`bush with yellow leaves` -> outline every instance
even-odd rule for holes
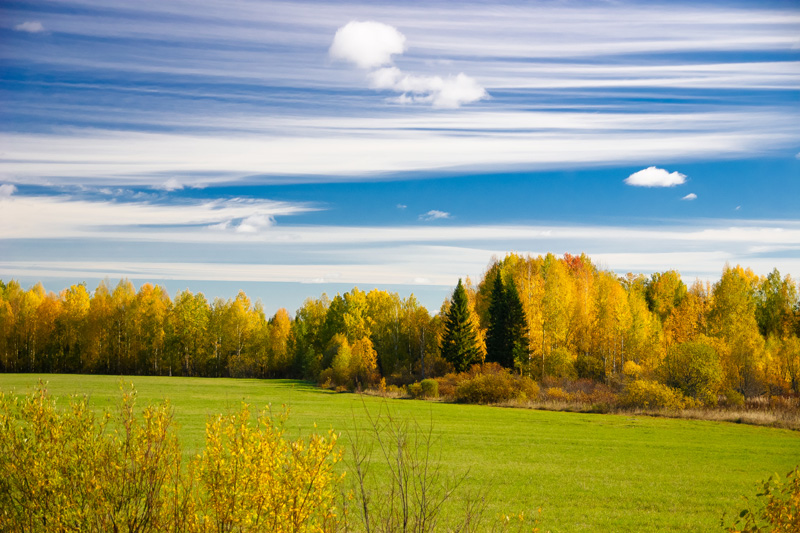
[[[27,396],[0,393],[0,531],[107,531],[130,532],[169,531],[197,532],[214,531],[262,531],[279,532],[334,531],[338,526],[335,506],[340,476],[333,469],[341,456],[335,451],[336,435],[332,433],[293,440],[286,439],[283,428],[284,414],[275,423],[266,411],[260,414],[253,425],[248,406],[244,405],[239,413],[214,417],[206,424],[207,448],[184,469],[181,465],[181,449],[174,431],[173,413],[169,403],[146,407],[138,417],[135,408],[136,394],[132,387],[124,390],[116,417],[107,412],[98,417],[88,406],[86,398],[71,398],[67,409],[60,409],[41,383],[37,391]]]

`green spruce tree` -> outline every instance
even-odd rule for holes
[[[473,364],[480,363],[481,359],[477,333],[471,320],[467,294],[460,278],[454,291],[451,304],[445,318],[445,329],[440,348],[442,357],[453,365],[458,373],[466,370]]]
[[[513,280],[505,284],[499,269],[492,289],[489,311],[489,326],[487,336],[487,361],[496,362],[507,368],[513,368],[516,363],[523,365],[527,363],[529,352],[529,337],[523,307]]]
[[[487,362],[496,362],[505,367],[513,367],[512,348],[512,340],[508,335],[509,326],[508,322],[509,312],[507,303],[506,290],[498,267],[490,295],[489,316],[489,323],[486,340]]]
[[[508,285],[505,290],[507,318],[506,317],[508,336],[510,340],[511,348],[510,366],[519,365],[521,369],[529,366],[530,348],[530,337],[527,325],[527,321],[523,307],[516,287],[512,280]]]

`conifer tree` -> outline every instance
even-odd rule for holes
[[[517,359],[521,363],[527,362],[529,351],[529,339],[523,307],[513,280],[507,284],[503,283],[501,274],[498,270],[493,286],[489,311],[489,325],[487,337],[487,361],[496,362],[507,368],[513,368]]]
[[[490,299],[489,312],[489,323],[486,340],[487,362],[495,362],[507,367],[514,366],[511,351],[512,341],[509,336],[508,325],[509,311],[507,303],[506,293],[501,273],[498,268],[493,285]]]
[[[442,357],[453,365],[458,373],[466,370],[473,364],[480,363],[481,356],[476,332],[471,319],[467,294],[460,278],[458,284],[454,291],[451,305],[445,317],[445,329],[440,348]]]
[[[511,347],[510,368],[519,363],[523,368],[529,363],[530,351],[530,339],[525,312],[516,287],[513,281],[511,281],[505,291],[507,318],[507,329]]]

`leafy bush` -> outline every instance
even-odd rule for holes
[[[474,365],[473,367],[455,389],[454,398],[459,402],[484,404],[504,402],[514,400],[523,401],[538,397],[539,387],[533,380],[526,376],[512,375],[508,370],[497,365]]]
[[[633,361],[628,360],[624,363],[622,371],[623,375],[624,375],[630,379],[638,379],[642,376],[643,370],[641,366]]]
[[[604,380],[606,376],[606,373],[603,360],[590,354],[583,353],[579,353],[574,364],[578,377],[600,382]]]
[[[690,403],[679,391],[657,382],[648,380],[637,380],[628,384],[620,400],[621,406],[629,408],[656,409],[666,408],[667,409],[682,409]]]
[[[726,529],[732,533],[758,533],[762,532],[791,533],[800,531],[800,466],[796,466],[793,470],[787,473],[785,483],[776,474],[762,483],[763,488],[757,495],[758,499],[755,506],[744,509],[739,514],[733,525]]]
[[[551,387],[545,390],[545,394],[548,400],[560,401],[565,402],[569,402],[573,400],[572,395],[567,392],[559,387]]]
[[[740,408],[745,406],[745,399],[744,395],[734,389],[729,389],[725,390],[723,394],[724,398],[724,405],[727,407],[731,407]]]
[[[430,398],[438,398],[439,394],[438,385],[437,381],[433,379],[425,379],[420,382],[423,397]]]
[[[574,363],[574,357],[568,349],[561,347],[553,350],[544,357],[544,375],[561,378],[575,378],[577,374]]]
[[[670,349],[659,369],[659,374],[666,385],[679,390],[685,395],[698,400],[707,405],[717,405],[717,393],[723,377],[722,368],[719,357],[713,346],[702,340],[680,343]]]
[[[409,395],[413,398],[418,399],[423,397],[423,392],[421,384],[419,382],[415,382],[410,384],[405,387]]]
[[[334,452],[337,436],[331,432],[291,441],[284,438],[283,415],[276,424],[266,412],[258,416],[254,427],[246,404],[238,414],[213,417],[206,426],[206,449],[185,468],[181,466],[182,453],[175,434],[170,404],[144,408],[140,418],[135,411],[135,390],[124,390],[116,418],[107,412],[98,418],[88,407],[86,398],[72,398],[67,409],[59,409],[42,385],[28,397],[0,394],[0,531],[48,532],[53,531],[254,531],[334,531],[338,522],[335,504],[340,476],[332,470],[340,455]]]

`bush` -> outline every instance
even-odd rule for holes
[[[622,371],[623,375],[631,379],[635,380],[640,378],[643,372],[643,370],[641,366],[633,361],[628,360],[624,363]]]
[[[658,371],[664,383],[673,388],[680,390],[685,395],[698,400],[708,405],[716,405],[717,394],[723,375],[719,357],[713,346],[702,340],[680,343],[670,349]]]
[[[438,398],[439,394],[438,387],[438,382],[433,379],[425,379],[420,382],[423,397],[428,398]]]
[[[544,375],[549,377],[566,378],[570,378],[574,379],[577,375],[574,363],[574,357],[570,351],[562,347],[553,350],[545,356],[544,365]]]
[[[745,403],[745,397],[739,392],[734,389],[726,389],[723,394],[724,398],[724,405],[727,407],[732,407],[739,408],[744,407]]]
[[[490,365],[475,365],[470,371],[467,378],[460,382],[456,388],[454,396],[457,402],[483,404],[507,402],[513,400],[524,401],[538,397],[539,387],[533,380],[526,376],[512,375],[508,370],[498,366],[496,368]],[[475,373],[483,370],[487,373]]]
[[[637,380],[628,384],[624,393],[620,399],[621,406],[629,408],[654,409],[682,409],[690,403],[679,391],[657,382],[646,380]]]
[[[586,353],[579,353],[574,364],[578,377],[600,382],[605,380],[606,374],[604,364],[602,359]]]
[[[726,529],[732,533],[753,533],[766,532],[787,533],[800,531],[800,465],[796,467],[786,475],[786,481],[782,482],[778,476],[774,475],[762,483],[762,488],[757,495],[758,499],[756,505],[742,510],[733,525]]]
[[[421,384],[418,382],[409,384],[406,388],[408,393],[412,398],[418,399],[423,397],[423,392]]]
[[[545,390],[545,394],[548,400],[551,400],[565,402],[569,402],[573,400],[572,395],[567,392],[559,387],[551,387]]]
[[[135,391],[124,390],[116,421],[109,412],[98,418],[88,406],[86,398],[72,398],[67,409],[59,409],[40,383],[39,389],[28,397],[0,394],[0,531],[48,532],[53,531],[254,531],[287,532],[335,530],[338,521],[335,504],[340,476],[333,471],[340,454],[335,453],[336,437],[335,433],[291,441],[284,438],[283,415],[276,423],[264,412],[252,423],[246,404],[238,414],[213,417],[206,426],[206,449],[185,468],[181,466],[182,452],[174,432],[172,413],[168,403],[144,409],[140,417],[135,414]]]

